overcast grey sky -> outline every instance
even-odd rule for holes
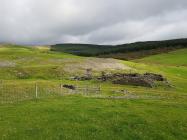
[[[137,41],[154,40],[160,40],[178,38],[187,38],[187,0],[0,0],[0,42],[7,43],[30,44],[39,44],[72,43],[86,43],[109,44],[117,44]]]

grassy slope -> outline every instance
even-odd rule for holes
[[[121,61],[125,64],[133,68],[133,71],[142,73],[147,71],[151,72],[160,73],[167,77],[175,87],[173,88],[158,87],[151,89],[141,87],[125,86],[112,85],[111,83],[101,83],[103,90],[103,95],[107,96],[110,95],[114,96],[113,91],[107,88],[114,87],[117,89],[127,89],[137,95],[161,97],[163,98],[147,99],[105,99],[98,99],[89,97],[75,96],[39,100],[37,101],[26,101],[18,104],[6,105],[0,105],[0,138],[5,139],[103,139],[168,139],[187,139],[186,130],[187,132],[187,109],[187,93],[187,66],[182,66],[178,67],[178,64],[172,62],[168,63],[169,58],[175,60],[173,55],[168,54],[166,55],[161,55],[162,64],[155,61],[158,59],[150,59],[143,64],[144,60],[136,60],[135,62]],[[42,67],[52,67],[55,65],[59,65],[59,63],[48,61],[52,58],[62,59],[71,57],[79,60],[84,58],[74,56],[65,54],[46,52],[43,50],[23,48],[18,47],[13,50],[12,48],[3,48],[9,50],[3,52],[0,47],[0,60],[15,60],[20,63],[18,67],[28,67],[32,69],[38,67],[37,73],[42,73],[44,77],[49,75],[49,71],[41,71]],[[34,80],[32,77],[26,80],[16,80],[16,78],[6,81],[17,85],[23,83],[32,83],[39,80],[41,82],[48,82],[52,84],[58,83],[60,82],[74,84],[74,82],[66,80],[60,81],[52,77],[51,81],[41,80],[42,78],[36,77]],[[18,58],[22,56],[36,58],[38,58],[34,61],[26,62],[27,61],[21,62]],[[185,52],[182,56],[181,54],[183,51],[177,51],[175,54],[177,59],[182,60],[186,58]],[[89,82],[80,82],[75,84],[95,84],[95,81]],[[9,75],[9,71],[5,70],[1,77],[6,79],[5,73]],[[186,65],[185,60],[179,65]]]
[[[155,55],[141,59],[137,60],[137,62],[150,63],[162,64],[167,65],[172,65],[183,66],[187,66],[186,63],[187,65],[187,49],[179,49],[181,50],[174,51],[164,54]]]
[[[54,70],[59,64],[48,61],[50,59],[62,59],[70,57],[74,57],[74,56],[63,54],[64,55],[58,54],[51,54],[39,51],[31,48],[27,48],[16,46],[15,47],[11,46],[12,47],[1,47],[0,50],[0,58],[1,62],[7,63],[8,62],[14,63],[15,66],[13,67],[1,67],[0,72],[1,70],[0,77],[2,79],[16,79],[18,78],[17,74],[20,72],[25,74],[26,75],[25,78],[29,77],[37,78],[41,77],[45,78],[50,78],[50,74],[48,77],[48,73],[50,72],[55,74],[57,74],[52,77],[58,76],[58,73],[55,73]],[[5,76],[6,74],[6,78]]]
[[[163,74],[165,75],[177,86],[175,87],[184,91],[182,92],[187,92],[186,88],[187,82],[187,49],[180,49],[182,50],[173,51],[169,53],[150,56],[142,59],[134,60],[134,62],[139,63],[145,63],[142,65],[150,66],[152,67],[146,69],[151,69],[154,71],[160,71],[162,75]]]
[[[117,69],[118,65],[124,65],[120,62],[122,61],[114,60],[107,60],[95,58],[86,59],[88,58],[73,55],[69,54],[56,52],[51,52],[48,47],[48,49],[45,47],[30,48],[26,47],[18,46],[6,45],[8,46],[1,46],[0,49],[0,79],[29,79],[33,78],[38,79],[36,78],[43,79],[59,79],[63,76],[64,77],[71,74],[72,73],[85,73],[86,66],[87,67],[92,67],[97,71],[105,70],[107,67],[107,65],[105,69],[105,63],[110,65],[110,68],[111,66],[116,64],[116,68],[115,66],[114,69]],[[96,68],[103,65],[103,67],[102,68],[97,70]],[[6,64],[7,66],[2,66]]]

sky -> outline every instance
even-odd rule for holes
[[[83,43],[106,44],[117,44],[134,42],[139,41],[162,40],[181,38],[187,38],[187,0],[0,0],[0,43],[7,43],[24,44],[33,45],[45,45],[61,43]]]

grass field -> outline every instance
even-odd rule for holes
[[[33,140],[59,140],[63,139],[74,140],[94,139],[103,140],[107,139],[116,140],[132,139],[149,140],[156,140],[160,139],[167,140],[186,140],[187,138],[187,74],[187,64],[186,59],[187,53],[186,49],[180,50],[165,54],[156,55],[133,61],[109,60],[104,63],[105,59],[91,58],[91,61],[84,57],[76,56],[64,53],[51,52],[48,47],[29,48],[20,46],[0,46],[0,78],[3,84],[12,85],[12,89],[17,87],[19,92],[9,92],[9,94],[20,94],[19,90],[26,85],[34,86],[36,82],[40,85],[48,87],[59,85],[61,83],[66,84],[87,85],[89,86],[101,84],[101,96],[72,95],[64,96],[55,96],[43,98],[27,100],[10,104],[0,104],[0,139],[5,140],[20,140],[24,139]],[[91,64],[95,66],[100,65],[104,68],[94,70],[94,74],[97,74],[104,70],[106,65],[106,69],[114,69],[111,71],[132,72],[142,73],[147,72],[152,72],[164,75],[172,85],[172,87],[167,87],[162,85],[152,88],[129,86],[115,85],[109,82],[104,83],[96,81],[72,81],[67,78],[74,73],[84,73],[85,67],[90,67],[89,63],[93,60],[95,62]],[[124,95],[115,91],[126,89],[131,93],[128,95]],[[124,64],[124,68],[115,67],[111,67],[110,63],[120,66]],[[71,66],[77,66],[72,73],[68,73],[73,67]],[[0,92],[0,96],[7,93]],[[65,67],[69,67],[68,71]],[[82,71],[78,71],[81,67]]]
[[[166,53],[167,54],[161,54],[155,55],[141,59],[138,60],[138,62],[149,63],[153,63],[167,65],[182,66],[187,66],[186,63],[187,65],[187,49],[181,49],[179,50],[178,50]]]
[[[109,139],[113,140],[120,139],[118,140],[131,139],[168,139],[172,140],[178,139],[185,140],[187,136],[186,131],[187,131],[186,127],[187,122],[186,118],[187,112],[186,113],[187,104],[179,100],[124,100],[102,99],[85,98],[77,96],[71,97],[64,97],[57,99],[23,102],[19,104],[11,105],[5,105],[0,107],[1,114],[0,129],[2,139],[68,139],[79,139],[83,140],[92,139],[96,139],[105,140]]]

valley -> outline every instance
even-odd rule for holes
[[[142,58],[134,59],[129,61],[120,59],[108,58],[102,58],[95,56],[81,56],[59,51],[51,51],[51,47],[45,46],[32,47],[15,45],[1,45],[0,48],[0,126],[0,138],[8,140],[17,139],[79,139],[83,140],[92,139],[99,139],[103,140],[108,139],[150,139],[178,139],[182,140],[187,138],[187,116],[187,86],[187,48],[178,48],[168,52],[145,56]],[[77,77],[88,76],[88,69],[91,69],[91,77],[99,77],[103,74],[115,75],[116,74],[140,74],[151,73],[161,75],[166,78],[170,86],[165,85],[161,82],[155,82],[153,87],[138,86],[129,84],[115,84],[110,81],[104,81],[93,78],[89,80],[77,80],[72,78]],[[62,88],[63,85],[75,86],[77,90]]]

